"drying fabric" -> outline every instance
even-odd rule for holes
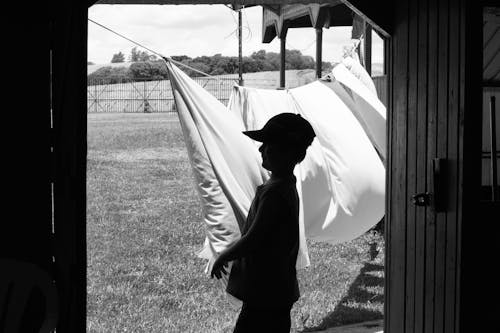
[[[269,90],[235,87],[228,108],[171,63],[166,63],[197,189],[201,199],[206,233],[205,245],[198,256],[208,259],[207,272],[220,252],[234,243],[240,236],[240,227],[246,217],[257,186],[269,179],[269,173],[261,167],[262,160],[258,150],[259,144],[244,135],[241,131],[261,128],[269,118],[278,113],[291,112],[300,114],[312,124],[317,136],[308,150],[305,160],[295,168],[294,173],[297,178],[297,188],[300,198],[300,248],[297,260],[297,269],[309,265],[309,260],[305,238],[334,244],[354,239],[375,225],[384,215],[385,170],[361,124],[334,90],[317,81],[302,87],[289,90]]]
[[[306,238],[333,244],[351,240],[359,236],[375,225],[384,215],[385,170],[374,148],[362,127],[351,111],[331,89],[317,81],[301,87],[288,90],[268,90],[235,86],[228,105],[229,110],[239,117],[247,130],[259,129],[274,115],[284,112],[298,113],[310,122],[317,136],[308,150],[305,160],[295,168],[295,174],[298,180],[297,187],[302,206],[303,220]]]
[[[241,236],[240,229],[245,220],[257,187],[269,179],[269,172],[261,166],[262,160],[254,141],[249,138],[242,133],[245,129],[241,120],[232,113],[212,95],[200,86],[174,65],[167,63],[168,72],[187,149],[192,168],[196,186],[202,203],[203,217],[206,228],[206,237],[204,246],[199,256],[209,260],[207,271],[213,262],[216,255],[235,242]],[[300,239],[301,244],[297,261],[297,268],[306,267],[309,263],[305,238],[302,225]]]
[[[351,70],[358,66],[352,66],[350,71],[342,62],[335,66],[330,74],[323,78],[320,82],[332,89],[335,93],[349,109],[357,119],[384,162],[386,159],[386,108],[373,91],[362,82],[358,78]],[[361,69],[357,69],[358,73],[363,72],[369,77],[361,65]]]
[[[356,77],[356,78],[376,96],[377,96],[377,91],[372,79],[371,79],[370,75],[361,64],[359,60],[354,58],[350,56],[347,56],[342,58],[341,64],[347,68],[352,75]]]

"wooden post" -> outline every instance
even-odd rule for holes
[[[316,28],[316,76],[317,78],[321,78],[322,74],[322,27],[318,28]]]
[[[383,66],[384,74],[388,77],[390,67],[389,64],[390,51],[389,42],[387,38],[383,38],[383,46],[384,50],[383,61]]]
[[[496,142],[496,114],[495,116],[496,108],[495,103],[496,101],[495,96],[490,96],[490,134],[491,166],[491,201],[496,201],[497,175],[497,162],[496,149],[497,151]]]
[[[285,58],[286,48],[286,34],[283,34],[280,38],[280,84],[280,88],[285,88],[285,62],[286,56]]]
[[[364,38],[364,62],[365,68],[369,75],[371,76],[372,72],[371,64],[372,60],[372,29],[370,25],[365,21]]]
[[[364,67],[364,60],[361,53],[361,43],[359,43],[356,49],[356,52],[358,56],[358,58],[362,66],[363,65]]]
[[[240,86],[243,86],[242,67],[243,66],[242,59],[242,17],[241,8],[238,8],[238,45],[239,45],[238,62],[239,83]]]

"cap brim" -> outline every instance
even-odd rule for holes
[[[265,141],[266,137],[263,131],[261,130],[254,130],[252,131],[243,131],[242,133],[246,135],[252,139],[256,141],[263,142]]]

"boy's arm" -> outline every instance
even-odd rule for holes
[[[266,242],[272,241],[268,238],[269,230],[283,215],[288,207],[280,195],[275,194],[273,195],[264,195],[261,200],[253,222],[248,232],[230,247],[221,253],[219,257],[220,261],[225,262],[231,261],[243,257],[247,255],[259,247],[266,246]]]

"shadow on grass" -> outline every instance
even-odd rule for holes
[[[384,299],[383,293],[372,292],[372,290],[379,290],[384,287],[384,280],[383,275],[384,269],[383,265],[378,264],[371,262],[366,262],[360,271],[360,273],[350,287],[346,296],[341,299],[333,312],[329,313],[317,326],[311,327],[306,327],[300,332],[312,332],[322,330],[341,325],[347,325],[367,321],[377,320],[383,318],[383,314],[381,310]]]

